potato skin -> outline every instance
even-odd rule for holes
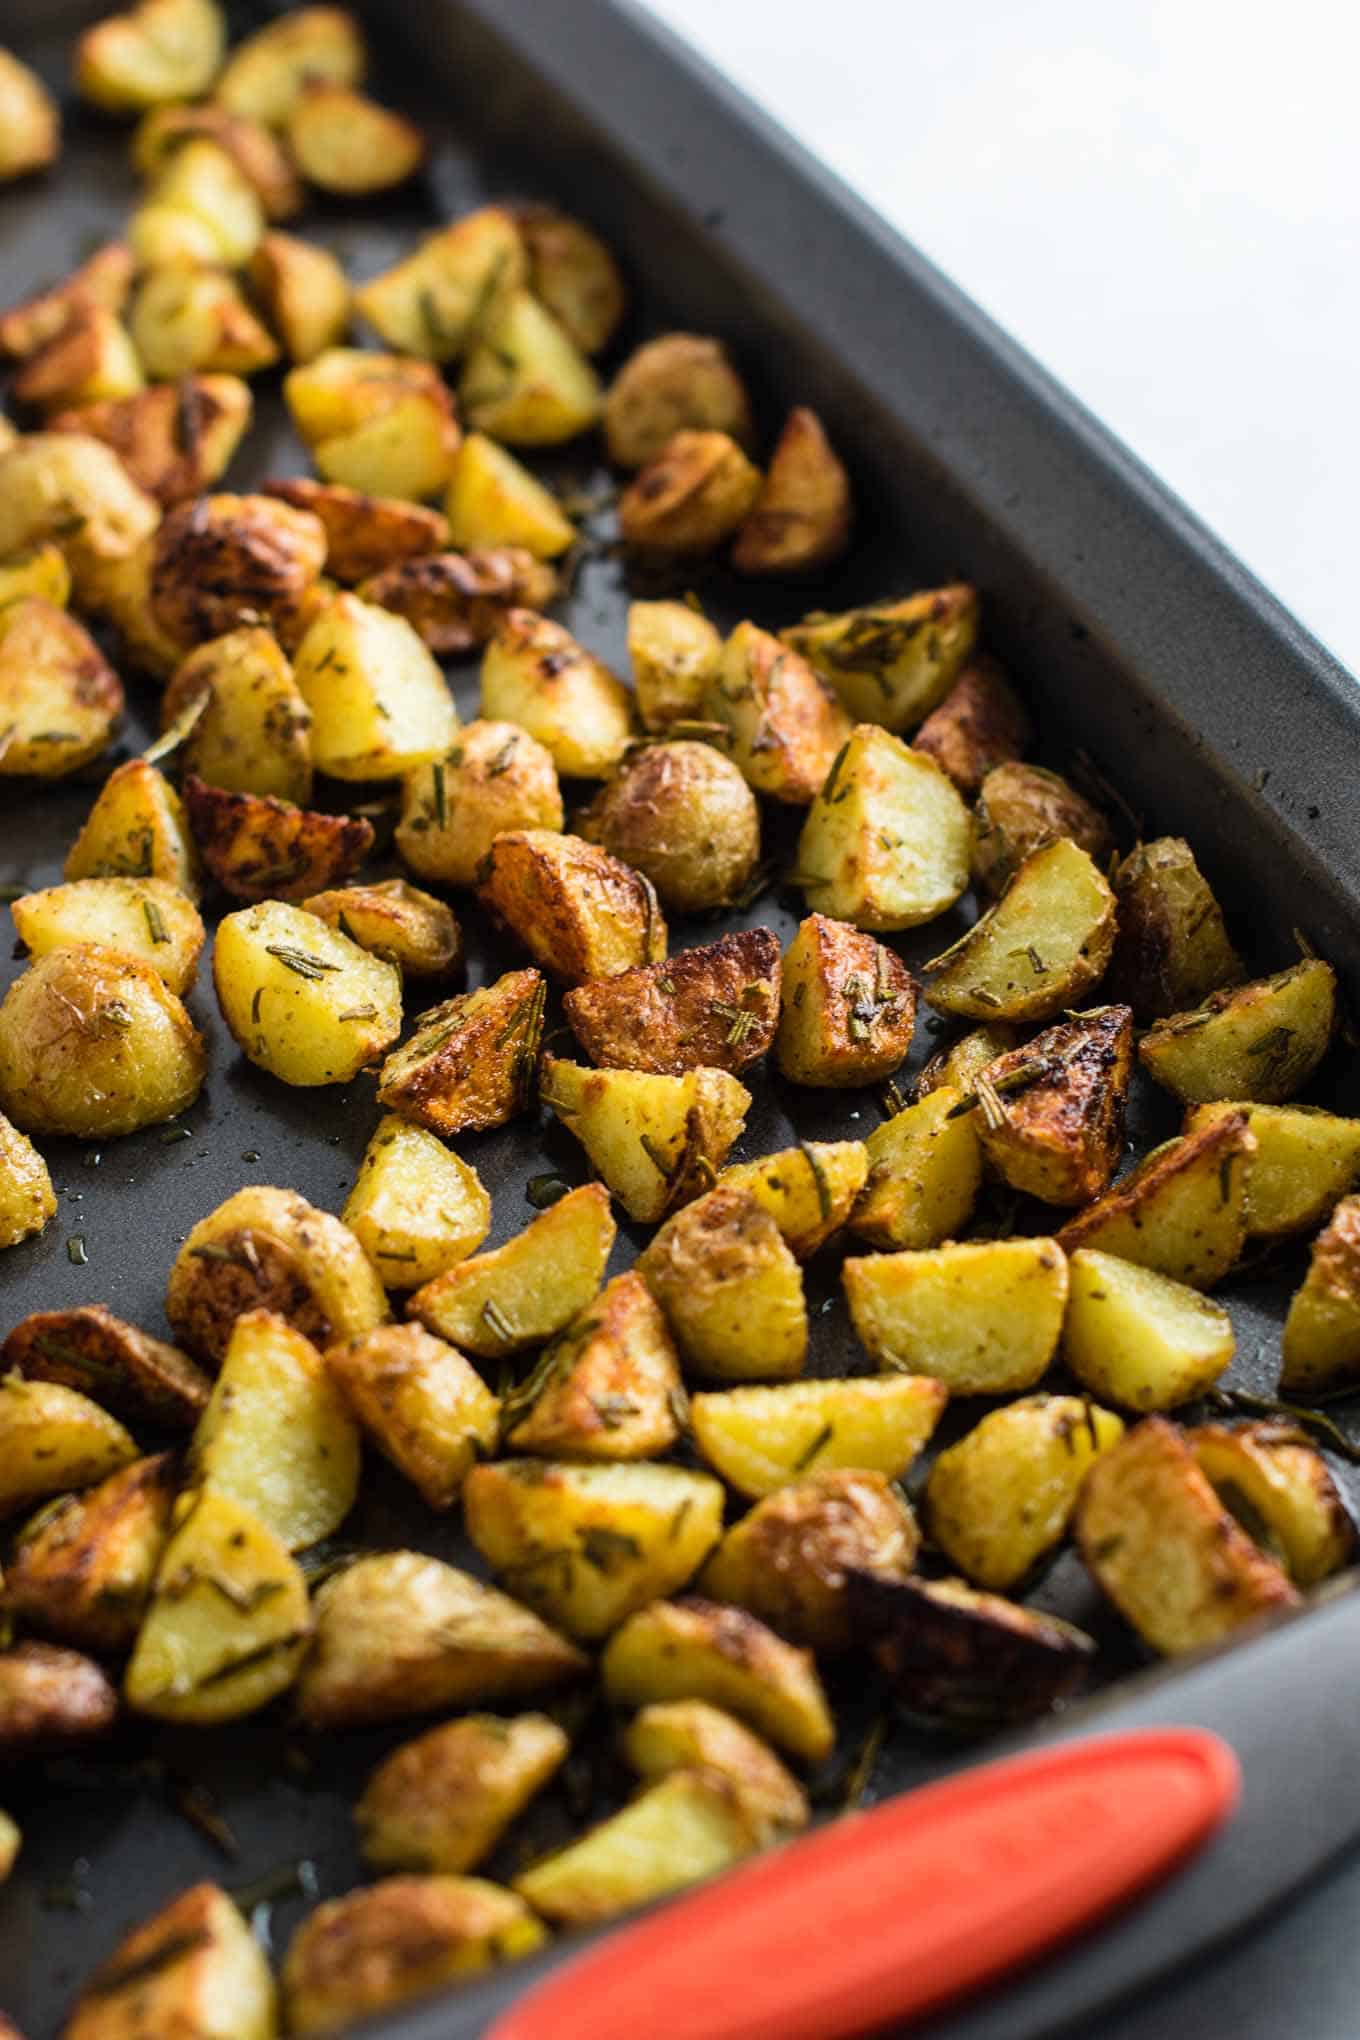
[[[738,1072],[763,1057],[773,1042],[780,1006],[780,951],[777,937],[766,928],[725,935],[715,942],[569,990],[564,997],[564,1015],[594,1063],[672,1075],[703,1066]]]
[[[776,1380],[796,1377],[803,1369],[808,1337],[807,1314],[801,1272],[772,1214],[747,1191],[720,1185],[668,1218],[635,1264],[665,1313],[677,1342],[694,1372],[719,1380]]]
[[[713,747],[692,740],[647,745],[625,760],[617,776],[607,783],[578,822],[581,833],[650,878],[664,906],[682,915],[727,905],[739,894],[755,869],[760,849],[760,816],[754,796],[738,769]]]
[[[118,1696],[103,1671],[90,1659],[73,1650],[32,1640],[0,1652],[0,1758],[13,1759],[101,1736],[112,1727],[118,1712]]]
[[[822,567],[845,550],[849,540],[852,506],[849,478],[817,414],[806,406],[797,406],[789,413],[775,447],[759,495],[736,537],[731,562],[740,574],[794,576]]]
[[[541,973],[531,969],[508,973],[494,984],[453,998],[419,1016],[416,1032],[383,1063],[379,1078],[379,1103],[444,1136],[499,1127],[525,1109],[530,1099],[542,1032],[546,989]]]
[[[68,774],[96,757],[105,747],[124,706],[123,686],[88,632],[71,614],[38,596],[23,596],[0,613],[0,777],[22,774],[51,779]]]
[[[545,1715],[532,1713],[509,1717],[473,1714],[441,1725],[397,1748],[374,1772],[354,1809],[365,1857],[378,1868],[461,1873],[473,1869],[494,1846],[502,1832],[559,1767],[570,1749],[562,1727]]]
[[[618,503],[619,526],[625,542],[638,550],[673,555],[697,556],[715,550],[743,521],[760,491],[761,475],[731,437],[723,432],[679,431],[625,490]]]
[[[1000,1123],[983,1110],[977,1130],[983,1152],[1010,1187],[1055,1205],[1081,1205],[1098,1195],[1112,1178],[1123,1147],[1124,1111],[1133,1060],[1132,1014],[1126,1006],[1110,1006],[1078,1019],[1061,1022],[989,1064],[978,1080],[1000,1103]],[[1006,1087],[1029,1073],[1036,1073],[1015,1092]]]
[[[105,443],[118,455],[133,480],[166,508],[209,488],[222,475],[250,422],[253,402],[248,385],[236,375],[189,374],[172,383],[156,385],[132,395],[85,403],[56,415],[51,421],[53,430],[82,432]]]
[[[212,1382],[186,1354],[117,1317],[102,1304],[31,1313],[12,1328],[0,1346],[0,1370],[17,1372],[29,1379],[51,1381],[91,1396],[113,1414],[131,1423],[149,1423],[163,1429],[190,1430],[207,1402]]]
[[[70,1496],[51,1514],[45,1509],[19,1540],[5,1580],[5,1606],[25,1625],[83,1648],[116,1653],[131,1646],[149,1597],[155,1568],[169,1531],[171,1510],[180,1472],[173,1454],[140,1459],[79,1496]]]
[[[900,1700],[914,1713],[972,1731],[1030,1719],[1047,1712],[1082,1686],[1096,1648],[1091,1638],[1068,1622],[950,1579],[881,1579],[853,1573],[849,1581],[849,1602],[857,1633],[878,1637],[873,1653]]]
[[[400,498],[375,496],[342,485],[302,477],[265,481],[259,492],[319,518],[326,534],[326,572],[344,584],[356,583],[405,561],[440,551],[448,542],[448,522],[441,512]]]
[[[638,964],[661,960],[666,954],[667,930],[653,886],[645,876],[581,838],[541,829],[503,831],[494,838],[478,879],[479,896],[529,949],[536,961],[570,983],[615,975]]]
[[[1108,823],[1097,808],[1056,773],[1016,761],[997,765],[982,781],[975,810],[972,867],[974,881],[986,892],[999,895],[1030,852],[1054,837],[1069,837],[1099,864],[1107,862],[1113,844]]]
[[[326,1350],[326,1364],[357,1421],[365,1427],[391,1462],[411,1481],[431,1510],[451,1509],[472,1466],[498,1443],[500,1405],[470,1363],[455,1349],[414,1323],[382,1326]]]
[[[558,586],[555,572],[522,547],[505,546],[459,552],[445,551],[406,560],[372,573],[360,586],[361,598],[405,617],[429,648],[440,656],[458,656],[488,642],[500,630],[509,611],[515,608],[541,609],[550,602]]]
[[[681,1384],[678,1357],[661,1311],[635,1269],[615,1277],[547,1348],[523,1384],[506,1399],[503,1414],[503,1437],[508,1452],[552,1458],[631,1460],[652,1458],[672,1449],[680,1432],[676,1412]]]
[[[306,180],[328,192],[351,196],[364,196],[391,189],[407,180],[420,167],[427,150],[422,133],[411,121],[342,84],[309,80],[288,118],[286,133],[289,149]]]
[[[0,52],[0,181],[10,181],[55,162],[61,146],[61,121],[58,105],[38,76],[6,49]]]
[[[191,644],[218,637],[243,626],[266,621],[295,602],[321,571],[326,557],[326,532],[320,518],[264,495],[216,494],[180,505],[168,514],[154,538],[151,565],[151,607],[156,622],[172,636]]]
[[[447,758],[409,774],[402,783],[402,812],[395,839],[399,855],[418,876],[451,885],[471,886],[498,833],[529,828],[560,832],[566,817],[551,754],[531,735],[513,723],[478,719],[464,726]]]
[[[711,429],[726,432],[742,447],[751,444],[754,430],[749,401],[743,384],[718,340],[681,332],[662,335],[638,348],[617,373],[605,399],[603,422],[609,457],[616,466],[641,469],[658,456],[677,431]]]
[[[444,977],[461,968],[463,960],[462,934],[450,907],[399,878],[363,885],[343,885],[314,894],[303,902],[304,908],[381,960],[397,965],[408,978]]]
[[[185,781],[184,797],[191,830],[205,867],[217,883],[235,898],[255,902],[271,898],[298,900],[320,889],[340,882],[357,870],[375,840],[372,824],[365,818],[311,812],[275,797],[209,786],[193,775]]]
[[[1200,873],[1189,844],[1179,838],[1162,838],[1138,845],[1117,867],[1113,881],[1118,907],[1118,934],[1106,982],[1110,996],[1126,1000],[1140,1021],[1155,1020],[1196,1005],[1224,985],[1239,982],[1244,973],[1211,888]]]
[[[818,794],[853,726],[842,707],[804,658],[750,622],[741,623],[726,642],[718,668],[708,676],[703,699],[703,714],[730,729],[733,759],[754,791],[792,805],[808,807]]]
[[[606,346],[627,309],[627,291],[615,259],[603,241],[578,219],[546,205],[526,204],[515,207],[514,216],[527,256],[529,286],[585,354],[596,354]]]
[[[947,696],[927,718],[913,737],[913,747],[932,756],[966,798],[976,796],[991,771],[1021,759],[1032,738],[1031,719],[996,660],[980,652],[965,665]]]

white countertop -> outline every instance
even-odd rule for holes
[[[904,0],[650,0],[659,13],[856,187],[1123,438],[1341,659],[1360,675],[1360,597],[1353,568],[1360,441],[1360,10],[1336,0],[1123,0],[971,0],[955,7]]]

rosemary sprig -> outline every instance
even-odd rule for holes
[[[326,974],[340,971],[340,966],[291,945],[283,944],[266,944],[266,952],[282,963],[286,968],[307,980],[318,981]]]

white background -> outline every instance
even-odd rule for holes
[[[992,314],[1176,490],[1333,651],[1360,675],[1360,602],[1354,569],[1360,424],[1360,7],[1346,0],[867,0],[651,0],[657,11],[839,171]]]

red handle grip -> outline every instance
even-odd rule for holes
[[[487,2040],[633,2040],[651,2034],[670,2040],[836,2040],[921,2016],[1069,1936],[1176,1865],[1229,1817],[1241,1784],[1236,1758],[1223,1741],[1196,1729],[1170,1729],[1088,1741],[986,1765],[837,1822],[721,1878],[608,1939],[531,1992],[495,2023]]]

